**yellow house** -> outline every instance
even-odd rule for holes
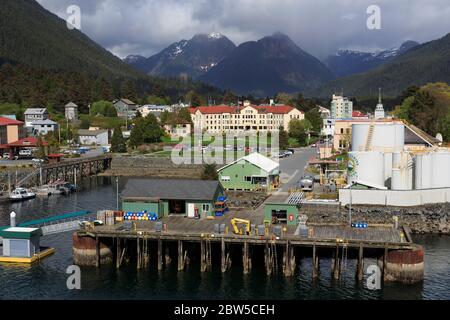
[[[21,121],[16,120],[4,117],[0,117],[0,145],[8,144],[19,140],[25,137],[25,132],[23,126],[25,124]]]

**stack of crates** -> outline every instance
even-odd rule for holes
[[[215,215],[218,216],[223,216],[227,211],[228,213],[229,209],[227,203],[227,197],[225,196],[221,196],[219,197],[218,197],[216,202],[215,203]]]

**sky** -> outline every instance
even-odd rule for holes
[[[174,42],[190,38],[199,33],[221,32],[237,45],[247,41],[254,41],[278,31],[286,34],[303,49],[322,60],[339,49],[350,49],[366,51],[372,51],[393,48],[408,40],[414,40],[422,43],[442,37],[450,32],[450,0],[444,0],[36,0],[44,7],[64,19],[68,17],[67,8],[71,5],[78,5],[81,10],[81,31],[98,43],[119,57],[123,58],[130,54],[139,54],[147,57],[160,51]],[[367,8],[372,5],[377,5],[380,9],[381,29],[368,30],[367,23],[373,12],[367,14]]]

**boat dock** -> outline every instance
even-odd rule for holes
[[[410,283],[420,281],[423,277],[423,251],[421,247],[413,243],[408,230],[404,228],[395,229],[392,225],[370,226],[366,229],[358,229],[342,225],[307,225],[307,234],[300,234],[298,226],[283,226],[281,234],[275,235],[275,226],[264,226],[264,235],[257,226],[263,226],[264,215],[257,211],[252,213],[237,212],[229,213],[222,217],[200,220],[174,216],[164,217],[159,222],[151,221],[131,221],[132,228],[128,229],[123,222],[112,225],[105,225],[85,228],[74,234],[74,263],[100,267],[103,263],[114,263],[118,269],[127,260],[135,259],[138,270],[149,266],[150,261],[156,261],[159,270],[163,269],[164,265],[173,260],[177,260],[179,272],[184,270],[191,260],[199,260],[201,272],[205,272],[212,269],[214,264],[221,267],[222,272],[226,272],[231,266],[232,251],[239,254],[244,273],[249,273],[253,265],[264,265],[268,275],[274,274],[280,265],[284,275],[289,277],[294,275],[300,259],[306,255],[312,256],[313,270],[313,278],[319,277],[319,257],[331,257],[333,266],[331,272],[337,280],[348,257],[357,259],[357,268],[356,277],[362,281],[364,270],[364,258],[368,257],[377,258],[384,274],[384,279]],[[231,222],[233,218],[248,219],[254,228],[248,235],[234,234]],[[219,233],[217,225],[225,225],[225,232]],[[407,268],[402,268],[403,263],[407,263]]]

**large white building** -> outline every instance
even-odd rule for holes
[[[194,108],[190,108],[190,111],[195,130],[206,131],[211,133],[230,132],[237,133],[262,131],[260,132],[277,131],[282,126],[288,131],[290,121],[295,119],[304,120],[304,113],[295,108],[285,105],[265,105],[255,106],[247,102],[242,106],[207,106]]]
[[[345,97],[338,95],[333,95],[331,105],[331,118],[336,119],[351,119],[353,114],[353,102],[346,97]]]

